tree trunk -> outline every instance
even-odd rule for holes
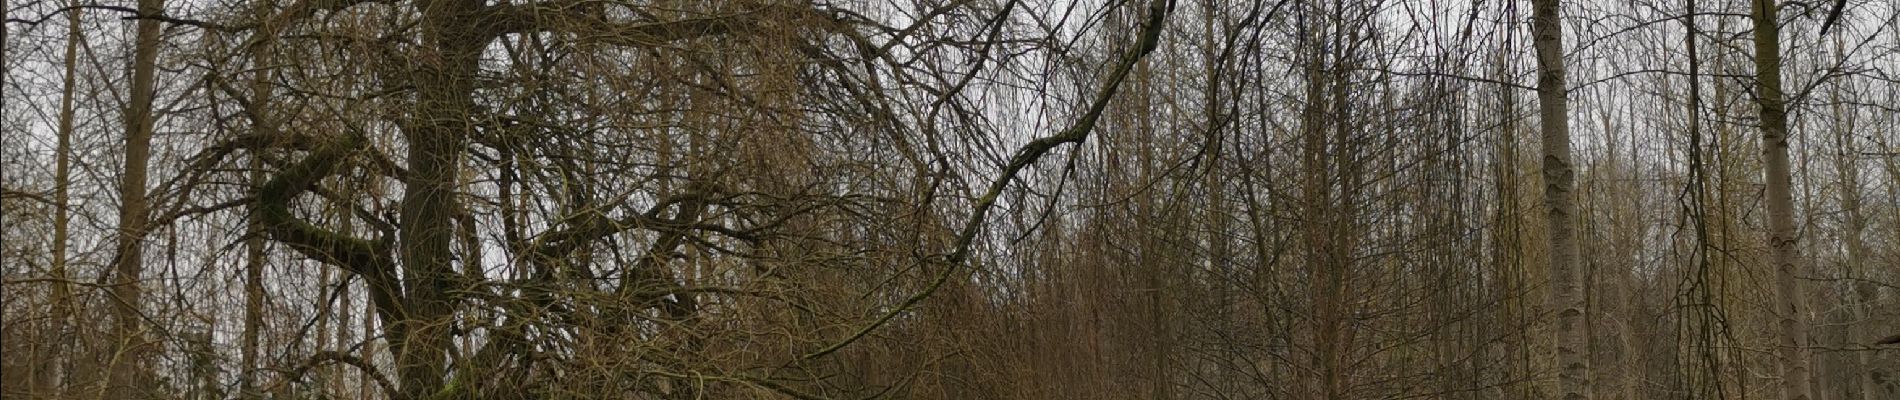
[[[1340,279],[1336,264],[1330,257],[1333,253],[1330,230],[1334,210],[1331,206],[1331,163],[1327,155],[1325,93],[1328,85],[1327,74],[1323,65],[1325,54],[1320,46],[1312,45],[1313,53],[1306,67],[1306,102],[1301,120],[1302,128],[1302,196],[1301,200],[1302,218],[1308,221],[1302,229],[1307,255],[1307,269],[1312,276],[1309,288],[1314,320],[1311,335],[1313,349],[1310,367],[1314,368],[1308,381],[1305,396],[1310,398],[1337,399],[1336,386],[1339,373],[1337,329],[1340,319],[1337,305]]]
[[[240,334],[239,397],[245,399],[259,398],[262,394],[257,392],[258,346],[259,336],[263,328],[263,307],[265,292],[262,281],[262,274],[266,257],[262,221],[254,215],[249,219],[251,233],[245,238],[246,258],[243,286],[245,301],[242,330]],[[253,56],[253,67],[256,71],[251,84],[251,117],[252,132],[276,132],[270,120],[271,105],[270,52],[274,34],[269,27],[259,30],[258,38],[250,50]],[[262,171],[263,164],[260,157],[252,156],[250,162],[252,171],[249,177],[253,183],[260,185],[268,179]],[[257,13],[259,20],[265,20],[270,9],[267,1],[259,4]]]
[[[1836,169],[1838,173],[1839,203],[1844,215],[1844,232],[1840,233],[1845,245],[1845,274],[1853,279],[1846,288],[1849,318],[1853,321],[1866,321],[1873,315],[1870,306],[1879,290],[1871,279],[1875,277],[1867,261],[1868,247],[1864,235],[1868,221],[1860,191],[1860,171],[1853,157],[1836,158]],[[1868,351],[1853,353],[1853,368],[1849,369],[1851,386],[1842,390],[1852,395],[1843,397],[1849,399],[1874,400],[1879,384],[1876,374],[1877,367]],[[1834,129],[1838,153],[1844,155],[1856,153],[1853,136],[1858,127],[1857,118],[1852,117],[1841,102],[1839,87],[1830,92],[1832,116],[1838,125]],[[1879,332],[1856,333],[1851,325],[1842,325],[1847,332],[1842,338],[1847,345],[1870,342],[1879,338]],[[1837,54],[1844,53],[1844,43],[1837,39],[1833,44]]]
[[[405,294],[398,326],[392,326],[392,350],[397,351],[396,365],[405,397],[420,398],[442,388],[451,341],[449,318],[453,311],[449,294],[456,279],[450,264],[458,163],[468,134],[475,74],[486,39],[473,28],[483,4],[476,0],[435,0],[422,4],[424,45],[417,60],[417,107],[412,127],[403,131],[407,147],[408,175],[404,177],[405,190],[399,206],[399,257],[402,264]]]
[[[1559,397],[1566,400],[1590,399],[1588,346],[1584,319],[1584,295],[1577,267],[1578,245],[1574,236],[1574,225],[1576,217],[1573,164],[1571,160],[1567,99],[1559,0],[1538,0],[1533,2],[1533,39],[1539,67],[1538,92],[1541,125],[1549,245],[1548,256],[1551,291],[1550,306],[1556,311],[1556,355]]]
[[[114,281],[110,292],[112,296],[115,338],[119,344],[111,359],[105,397],[119,399],[144,398],[153,387],[148,355],[152,350],[143,333],[140,279],[143,269],[141,243],[148,228],[147,177],[154,120],[153,109],[157,51],[161,32],[158,19],[138,19],[133,61],[130,102],[125,112],[125,146],[123,172],[119,193],[121,201],[113,267]],[[138,12],[143,15],[154,15],[161,12],[163,0],[139,0]]]
[[[1509,85],[1499,85],[1497,94],[1498,134],[1493,151],[1496,162],[1494,179],[1498,182],[1494,190],[1498,203],[1492,216],[1493,232],[1491,261],[1498,277],[1494,289],[1499,294],[1494,299],[1500,306],[1498,319],[1503,326],[1522,327],[1506,338],[1503,350],[1505,364],[1503,368],[1507,376],[1530,376],[1534,368],[1531,360],[1535,346],[1530,334],[1530,317],[1532,306],[1527,300],[1529,274],[1523,265],[1526,247],[1521,216],[1520,187],[1518,181],[1519,132],[1516,94],[1518,89]],[[1536,382],[1527,380],[1498,386],[1494,397],[1538,398],[1534,393],[1541,393]],[[1496,79],[1506,83],[1514,79],[1509,63],[1511,49],[1517,46],[1508,35],[1496,56],[1497,64]],[[1514,2],[1506,6],[1512,19],[1518,16]]]
[[[1866,229],[1867,217],[1862,211],[1859,172],[1851,159],[1844,159],[1840,171],[1840,202],[1846,218],[1846,232],[1842,233],[1846,241],[1846,262],[1849,276],[1856,279],[1850,286],[1849,301],[1851,317],[1853,321],[1866,321],[1874,314],[1870,309],[1879,289],[1869,280],[1875,276],[1867,261],[1868,248],[1863,234]],[[1874,400],[1879,384],[1876,378],[1877,365],[1873,362],[1870,352],[1855,353],[1855,366],[1852,379],[1857,397],[1864,400]],[[1851,126],[1840,133],[1843,154],[1851,154],[1852,150]],[[1846,339],[1854,344],[1878,338],[1878,332],[1868,332],[1860,335],[1849,335]]]
[[[1792,400],[1811,399],[1809,358],[1803,346],[1807,345],[1808,328],[1800,306],[1802,295],[1796,280],[1798,262],[1796,229],[1794,224],[1788,137],[1787,114],[1781,81],[1779,32],[1776,6],[1769,0],[1754,0],[1751,4],[1754,30],[1757,95],[1763,138],[1762,151],[1765,173],[1765,199],[1769,233],[1770,260],[1775,266],[1776,307],[1778,316],[1779,345],[1778,353],[1783,373],[1781,385],[1784,398]]]
[[[347,275],[341,275],[337,288],[339,303],[337,307],[338,312],[334,328],[335,332],[333,338],[336,350],[346,352],[354,345],[352,335],[354,305]],[[327,393],[333,396],[343,396],[349,392],[345,384],[345,370],[334,371],[324,386],[328,388]],[[353,223],[349,212],[350,205],[337,205],[339,226],[338,231],[346,235],[354,235]],[[342,190],[351,190],[356,186],[347,182],[340,184]],[[372,347],[365,344],[364,349]]]
[[[1140,245],[1142,249],[1138,259],[1143,271],[1149,331],[1149,362],[1153,379],[1148,398],[1155,400],[1173,399],[1172,388],[1173,376],[1169,367],[1169,359],[1172,352],[1171,316],[1169,304],[1168,266],[1178,262],[1164,249],[1166,245],[1157,240],[1153,229],[1166,229],[1169,220],[1163,208],[1155,204],[1155,196],[1143,195],[1137,199],[1135,213],[1149,230],[1141,232]],[[1148,60],[1144,59],[1135,64],[1131,106],[1123,110],[1136,120],[1134,128],[1138,130],[1140,146],[1136,153],[1138,157],[1138,175],[1144,181],[1159,179],[1156,172],[1160,163],[1152,145],[1157,140],[1155,122],[1153,72]]]
[[[258,344],[260,332],[263,328],[263,319],[262,312],[265,293],[262,283],[262,271],[264,267],[265,251],[254,217],[252,224],[253,234],[245,239],[246,259],[243,287],[245,304],[242,329],[240,336],[239,397],[247,399],[261,397],[256,391],[257,376]],[[265,179],[259,173],[253,172],[251,179],[255,182],[261,182]],[[253,171],[261,170],[261,163],[254,158],[252,162]]]
[[[59,375],[72,373],[70,364],[60,355],[73,343],[71,331],[75,309],[73,302],[67,256],[69,239],[72,136],[75,130],[75,92],[79,42],[85,39],[80,25],[82,11],[75,9],[68,14],[69,27],[64,55],[60,113],[58,118],[54,199],[54,230],[51,247],[53,284],[52,315],[54,322],[48,338],[53,342],[39,360],[45,364],[37,367],[32,396],[43,397],[64,397]]]

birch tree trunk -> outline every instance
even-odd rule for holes
[[[1589,399],[1589,364],[1583,287],[1576,267],[1579,250],[1574,234],[1576,213],[1573,171],[1568,124],[1568,113],[1559,0],[1535,0],[1533,4],[1533,44],[1537,56],[1539,75],[1537,87],[1540,113],[1549,245],[1548,256],[1551,291],[1550,306],[1556,311],[1556,355],[1559,398],[1567,400]]]
[[[1787,112],[1781,83],[1779,30],[1776,6],[1769,0],[1753,0],[1751,4],[1754,36],[1757,95],[1763,140],[1761,148],[1765,173],[1765,199],[1768,224],[1768,243],[1775,269],[1777,324],[1780,335],[1778,354],[1781,362],[1783,399],[1806,400],[1811,398],[1809,357],[1803,347],[1807,342],[1807,325],[1799,303],[1802,297],[1796,279],[1798,259],[1796,230],[1794,225],[1788,140]]]

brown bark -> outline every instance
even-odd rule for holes
[[[82,11],[74,10],[68,16],[69,25],[64,59],[60,112],[58,121],[54,192],[54,230],[51,249],[53,284],[53,323],[48,338],[53,342],[40,357],[41,363],[34,378],[32,395],[39,397],[64,397],[59,378],[62,372],[70,375],[71,363],[65,363],[62,354],[73,343],[71,329],[75,310],[67,256],[69,239],[72,139],[75,128],[75,92],[78,57],[77,50],[84,37],[80,26]]]
[[[155,19],[138,19],[133,62],[130,101],[125,112],[125,146],[123,170],[119,190],[121,200],[113,266],[114,284],[110,291],[113,306],[114,334],[118,344],[111,359],[105,394],[108,398],[129,399],[150,397],[147,391],[154,388],[149,359],[155,345],[144,336],[144,316],[140,310],[142,295],[140,278],[144,269],[141,244],[148,230],[147,174],[154,126],[153,99],[155,95],[156,63],[160,31],[159,21]],[[138,11],[142,14],[151,15],[161,12],[163,0],[139,0]]]
[[[449,328],[453,305],[449,294],[457,279],[450,265],[454,202],[460,156],[466,145],[473,106],[473,84],[481,50],[489,40],[475,25],[483,3],[471,0],[436,0],[422,3],[424,52],[418,61],[415,83],[418,92],[415,119],[402,133],[407,146],[409,174],[402,179],[406,189],[399,205],[398,255],[402,265],[404,294],[402,316],[391,329],[403,333],[391,337],[392,349],[397,349],[396,366],[402,392],[406,397],[421,398],[443,387],[451,338]]]
[[[257,388],[259,334],[263,328],[263,303],[266,295],[262,280],[262,274],[266,257],[262,220],[254,215],[248,220],[251,233],[245,239],[246,260],[243,285],[245,304],[242,330],[240,334],[239,397],[247,399],[262,397]],[[270,84],[271,52],[274,33],[268,26],[261,29],[251,49],[256,75],[251,83],[251,109],[248,113],[254,132],[278,132],[270,119],[272,109]],[[250,163],[252,172],[249,178],[256,184],[260,184],[267,179],[262,172],[261,158],[253,156]],[[260,2],[257,13],[261,21],[269,11],[269,2]]]
[[[1836,166],[1840,179],[1838,183],[1840,207],[1844,213],[1845,232],[1841,234],[1845,242],[1845,272],[1855,281],[1848,286],[1847,294],[1849,317],[1856,321],[1866,321],[1872,314],[1870,305],[1875,299],[1879,288],[1868,279],[1875,278],[1867,260],[1868,245],[1864,236],[1867,226],[1867,219],[1860,191],[1860,171],[1853,158],[1838,158]],[[1855,352],[1854,367],[1850,370],[1852,386],[1849,392],[1864,400],[1874,400],[1879,387],[1876,365],[1868,352]],[[1858,127],[1854,118],[1847,117],[1838,90],[1831,94],[1833,118],[1842,125],[1836,129],[1837,147],[1842,155],[1855,152],[1853,134]],[[1850,332],[1844,338],[1849,344],[1876,337],[1876,333],[1853,334],[1848,325],[1842,325]],[[1834,43],[1836,52],[1841,52],[1844,43],[1838,40]]]
[[[240,335],[239,398],[255,398],[261,396],[256,392],[257,376],[258,344],[260,332],[263,328],[263,304],[265,293],[262,283],[262,271],[264,267],[265,251],[261,237],[255,233],[245,240],[246,256],[243,287],[244,293],[244,303],[243,326]],[[262,182],[261,175],[253,173],[252,180]],[[260,162],[252,161],[253,170],[261,167]],[[260,232],[253,217],[252,229],[256,232]]]
[[[1304,27],[1301,36],[1305,50],[1310,52],[1303,68],[1306,78],[1300,137],[1302,175],[1300,207],[1304,226],[1301,239],[1307,252],[1306,269],[1312,278],[1308,288],[1312,304],[1311,359],[1312,371],[1306,382],[1305,395],[1312,398],[1341,399],[1350,396],[1355,323],[1349,316],[1355,313],[1354,287],[1356,238],[1361,234],[1355,227],[1359,203],[1357,191],[1361,189],[1358,141],[1350,94],[1353,84],[1345,72],[1356,68],[1354,45],[1341,46],[1339,42],[1358,44],[1363,40],[1354,24],[1363,21],[1337,21],[1317,15],[1307,17],[1321,22]],[[1316,9],[1311,11],[1321,14],[1345,13],[1344,9]],[[1329,39],[1330,35],[1342,35],[1343,39]]]
[[[1304,395],[1315,398],[1338,399],[1339,364],[1337,332],[1338,322],[1338,272],[1331,257],[1333,244],[1325,228],[1331,226],[1329,159],[1327,155],[1325,93],[1328,80],[1321,64],[1326,55],[1315,46],[1314,51],[1305,68],[1307,78],[1304,110],[1301,118],[1302,130],[1302,218],[1309,220],[1302,238],[1307,251],[1307,269],[1312,276],[1310,293],[1315,321],[1311,335],[1313,376],[1306,383]],[[1306,40],[1317,40],[1309,35],[1302,35]]]

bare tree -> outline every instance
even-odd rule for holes
[[[1808,352],[1808,330],[1798,278],[1800,262],[1798,254],[1798,233],[1795,227],[1789,156],[1788,118],[1782,83],[1779,6],[1768,0],[1752,0],[1751,5],[1751,18],[1754,24],[1754,34],[1756,100],[1760,114],[1765,188],[1764,192],[1768,227],[1767,238],[1773,266],[1776,292],[1775,309],[1778,334],[1777,354],[1782,372],[1780,388],[1784,397],[1793,400],[1812,399],[1810,363]]]
[[[124,162],[119,189],[120,206],[113,263],[112,297],[115,345],[105,386],[105,396],[117,398],[145,398],[158,396],[152,392],[155,380],[149,365],[157,350],[146,329],[146,315],[140,310],[143,301],[142,278],[144,271],[143,242],[147,233],[150,214],[147,196],[148,175],[155,116],[154,101],[158,50],[160,43],[160,22],[150,18],[138,20],[128,106],[124,115]],[[137,11],[143,15],[156,15],[162,11],[162,0],[140,0]]]
[[[1543,169],[1548,230],[1551,309],[1555,311],[1556,359],[1558,366],[1558,397],[1565,399],[1590,399],[1591,395],[1588,335],[1584,323],[1587,310],[1583,283],[1578,270],[1578,244],[1575,238],[1575,225],[1578,218],[1573,190],[1576,173],[1572,163],[1563,40],[1560,1],[1541,0],[1533,3],[1533,34],[1538,63],[1538,98],[1543,145]]]

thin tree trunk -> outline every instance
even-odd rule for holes
[[[1533,39],[1539,67],[1538,93],[1544,157],[1543,166],[1546,187],[1545,194],[1548,209],[1549,267],[1551,290],[1551,306],[1556,312],[1556,354],[1559,397],[1566,400],[1590,399],[1588,341],[1584,325],[1584,295],[1577,267],[1579,249],[1574,236],[1576,218],[1573,165],[1571,160],[1562,35],[1559,0],[1535,0],[1533,4]]]
[[[82,10],[75,9],[68,14],[69,27],[65,51],[63,56],[64,66],[61,94],[61,107],[58,119],[54,199],[54,230],[51,247],[53,283],[53,309],[52,344],[46,347],[46,353],[38,360],[45,365],[39,366],[34,381],[33,396],[58,398],[63,396],[59,375],[71,373],[71,363],[62,361],[62,352],[73,343],[70,328],[73,324],[74,308],[67,258],[69,236],[72,138],[75,130],[75,92],[79,42],[85,39],[80,25]]]
[[[1525,299],[1530,291],[1525,283],[1528,279],[1523,263],[1525,246],[1523,238],[1518,178],[1518,145],[1517,88],[1501,85],[1498,89],[1498,135],[1494,152],[1497,161],[1495,178],[1498,205],[1493,216],[1494,225],[1492,262],[1497,268],[1498,279],[1495,290],[1499,293],[1497,300],[1501,305],[1499,320],[1506,326],[1520,327],[1504,346],[1506,376],[1528,376],[1532,374],[1531,354],[1534,345],[1530,337],[1529,315],[1532,307]],[[1529,398],[1540,392],[1535,381],[1525,381],[1499,386],[1496,394],[1498,398],[1510,397]],[[1509,50],[1517,46],[1508,35],[1496,56],[1497,64],[1496,78],[1505,83],[1512,79]],[[1516,2],[1506,4],[1510,19],[1517,19]]]
[[[1301,216],[1309,221],[1302,230],[1307,252],[1307,268],[1313,277],[1309,289],[1312,302],[1314,323],[1311,334],[1313,350],[1311,367],[1316,368],[1308,382],[1304,396],[1314,398],[1335,399],[1333,389],[1338,370],[1336,330],[1337,322],[1337,273],[1333,260],[1326,259],[1332,254],[1329,230],[1332,209],[1329,159],[1326,155],[1325,105],[1324,90],[1328,85],[1323,66],[1324,54],[1319,45],[1312,45],[1313,53],[1306,67],[1306,102],[1302,118],[1303,174],[1301,206],[1305,209]],[[1307,40],[1318,40],[1311,34],[1306,34]]]
[[[1776,307],[1778,316],[1779,345],[1778,353],[1783,374],[1781,384],[1784,398],[1792,400],[1811,399],[1809,358],[1804,347],[1808,340],[1807,325],[1800,306],[1802,295],[1796,280],[1798,262],[1796,229],[1794,224],[1788,137],[1787,113],[1781,80],[1779,32],[1776,5],[1770,0],[1753,0],[1751,4],[1754,30],[1757,95],[1763,137],[1762,150],[1765,173],[1765,201],[1769,228],[1768,237],[1771,261],[1775,266]]]
[[[266,256],[262,220],[252,216],[249,220],[250,234],[245,238],[246,260],[244,284],[245,305],[242,330],[240,334],[239,397],[246,399],[258,398],[263,395],[257,391],[258,375],[258,345],[260,333],[263,329],[263,305],[266,294],[261,280]],[[255,132],[275,132],[268,114],[271,110],[270,69],[270,55],[273,32],[269,29],[260,29],[251,51],[256,74],[251,83],[251,123]],[[251,174],[249,178],[255,184],[261,184],[269,178],[262,172],[263,165],[259,157],[253,156],[250,161]],[[266,2],[260,4],[257,11],[260,20],[264,20],[270,8]]]
[[[375,289],[365,279],[364,290],[364,299],[361,320],[362,333],[365,343],[359,350],[358,357],[367,360],[373,360],[374,355],[378,353],[378,349],[376,345],[377,312],[374,300],[370,297]],[[358,374],[357,385],[357,399],[373,399],[373,385],[369,384],[374,378],[367,370],[357,369]]]
[[[1169,363],[1171,348],[1170,316],[1168,303],[1167,266],[1175,262],[1162,254],[1167,253],[1157,241],[1152,231],[1143,231],[1141,235],[1142,252],[1138,259],[1143,268],[1148,322],[1150,327],[1148,339],[1151,353],[1149,361],[1153,379],[1149,394],[1149,399],[1164,400],[1173,398],[1171,391],[1173,379]],[[1156,138],[1154,103],[1153,73],[1149,61],[1144,59],[1136,64],[1134,71],[1133,104],[1122,112],[1131,114],[1137,121],[1134,128],[1139,131],[1140,148],[1136,151],[1139,162],[1137,175],[1144,181],[1159,179],[1155,174],[1160,162],[1154,151]],[[1169,220],[1155,204],[1154,196],[1141,195],[1136,203],[1136,214],[1148,229],[1162,229],[1163,224],[1156,222]]]
[[[1863,205],[1859,191],[1859,171],[1851,161],[1844,161],[1841,170],[1841,207],[1846,212],[1847,231],[1842,234],[1846,240],[1847,264],[1849,276],[1858,279],[1851,284],[1850,310],[1853,321],[1867,321],[1872,314],[1869,307],[1876,298],[1879,289],[1868,280],[1873,274],[1866,259],[1867,245],[1863,236],[1867,223],[1867,218],[1861,209]],[[1879,386],[1876,377],[1877,366],[1871,358],[1871,352],[1855,352],[1854,385],[1859,398],[1863,400],[1874,400]],[[1866,343],[1880,338],[1880,332],[1866,332],[1857,337],[1850,336],[1845,339],[1855,343]],[[1844,152],[1852,152],[1850,127],[1842,133],[1842,148]]]
[[[265,251],[255,220],[252,224],[253,233],[245,239],[246,257],[243,288],[245,305],[242,330],[240,334],[239,398],[258,398],[261,394],[256,391],[258,350],[260,333],[263,328],[262,312],[265,293],[262,284],[262,271],[264,267]],[[254,172],[251,177],[253,182],[260,182],[266,179],[260,173]],[[263,166],[254,159],[251,164],[253,171],[258,171]]]
[[[334,341],[337,345],[335,350],[345,352],[354,345],[352,335],[354,302],[346,274],[345,279],[341,279],[337,288],[339,301],[338,312],[336,319]],[[345,378],[347,369],[341,369],[331,375],[325,384],[330,394],[337,396],[342,396],[348,393]],[[338,206],[338,231],[346,235],[355,235],[350,209],[351,205],[343,204]],[[346,191],[354,189],[356,185],[346,181],[340,185]],[[361,386],[370,386],[368,381],[360,382]],[[370,347],[365,344],[364,348]]]
[[[148,229],[147,177],[152,135],[154,127],[153,102],[155,95],[156,62],[160,31],[159,21],[155,19],[138,19],[133,62],[130,101],[125,112],[125,145],[123,172],[120,188],[120,208],[113,271],[115,278],[110,292],[114,306],[115,338],[120,343],[112,358],[106,389],[106,397],[118,399],[144,398],[153,387],[148,358],[152,345],[144,337],[141,310],[142,293],[140,283],[143,267],[141,244]],[[143,15],[154,15],[161,12],[163,0],[139,0],[138,12]]]
[[[1608,350],[1607,364],[1594,364],[1596,376],[1595,386],[1604,390],[1597,398],[1633,400],[1638,399],[1633,389],[1640,376],[1634,373],[1636,352],[1632,344],[1636,292],[1631,275],[1635,263],[1641,228],[1633,228],[1642,218],[1637,205],[1628,202],[1640,196],[1635,169],[1626,170],[1617,166],[1623,152],[1635,152],[1634,148],[1620,148],[1615,144],[1627,138],[1616,136],[1620,128],[1609,110],[1601,112],[1602,129],[1608,137],[1606,141],[1606,154],[1600,166],[1610,169],[1611,173],[1603,175],[1613,182],[1605,182],[1608,202],[1604,202],[1606,223],[1600,225],[1606,230],[1609,262],[1596,281],[1600,295],[1592,313],[1606,320],[1608,331],[1600,348]]]
[[[1867,321],[1873,314],[1869,309],[1879,289],[1869,279],[1874,277],[1867,261],[1868,247],[1863,235],[1867,227],[1867,219],[1860,191],[1860,170],[1855,162],[1856,158],[1848,156],[1837,158],[1836,168],[1840,179],[1838,184],[1840,206],[1844,213],[1845,232],[1840,233],[1845,243],[1846,275],[1855,280],[1849,283],[1847,296],[1850,321]],[[1852,395],[1843,398],[1873,400],[1880,386],[1876,374],[1878,368],[1867,351],[1855,352],[1849,380],[1852,387],[1843,389]],[[1847,155],[1855,154],[1853,134],[1859,127],[1855,118],[1845,110],[1838,89],[1830,92],[1833,116],[1837,125],[1835,131],[1839,154]],[[1867,332],[1856,334],[1850,328],[1842,339],[1847,343],[1867,343],[1880,339],[1882,332]],[[1834,43],[1836,53],[1844,53],[1844,43],[1838,39]]]

